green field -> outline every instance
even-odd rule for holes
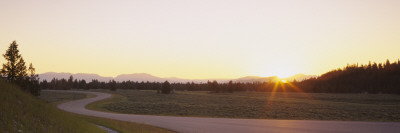
[[[128,122],[121,121],[103,118],[94,117],[68,113],[72,116],[86,121],[92,123],[99,125],[100,125],[113,129],[122,133],[173,133],[173,131],[171,131],[164,129],[148,125],[136,123]],[[90,95],[79,93],[59,92],[49,91],[42,91],[41,94],[40,99],[41,99],[49,103],[54,105],[67,101],[81,99],[89,97],[93,97],[93,95]]]
[[[106,100],[89,105],[89,108],[104,111],[135,114],[156,115],[188,116],[209,117],[245,118],[268,119],[285,119],[308,120],[335,120],[358,121],[400,121],[400,95],[378,94],[346,94],[300,93],[276,93],[274,97],[271,97],[271,93],[254,92],[220,93],[200,92],[180,91],[170,95],[158,94],[154,91],[120,90],[113,92],[102,90],[102,91],[116,94],[116,98]]]

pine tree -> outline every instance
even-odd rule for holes
[[[73,87],[74,80],[72,75],[71,74],[68,80],[68,85],[69,89],[72,89]]]
[[[115,80],[110,80],[109,82],[110,90],[112,91],[116,91],[117,89],[116,83],[117,84]]]
[[[221,92],[220,91],[218,82],[215,80],[209,85],[212,87],[209,87],[217,93]]]
[[[17,79],[23,79],[26,75],[27,77],[27,72],[24,59],[22,57],[20,53],[19,55],[18,45],[15,40],[10,45],[5,54],[3,54],[4,58],[6,59],[7,63],[3,64],[2,73],[2,74],[6,76],[8,80],[15,82]]]
[[[165,81],[162,85],[161,93],[164,94],[170,94],[171,92],[171,86],[169,82],[167,81]]]
[[[28,69],[29,71],[29,76],[31,77],[35,77],[36,76],[35,72],[35,68],[34,68],[32,63],[31,62]]]
[[[234,88],[232,80],[230,80],[227,87],[227,91],[230,93],[233,93],[234,89]]]
[[[34,68],[32,63],[30,63],[30,65],[28,69],[29,75],[28,80],[27,80],[29,85],[27,89],[29,89],[30,93],[36,96],[40,95],[40,91],[39,78],[37,74],[35,72],[35,68]]]

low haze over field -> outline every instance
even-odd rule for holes
[[[307,75],[318,75],[333,69],[344,66],[348,63],[356,63],[367,64],[369,60],[379,62],[383,62],[387,59],[394,61],[400,57],[400,0],[357,0],[335,1],[307,0],[300,1],[284,0],[276,1],[236,0],[232,1],[214,0],[191,1],[183,0],[164,1],[148,0],[144,1],[132,0],[109,1],[101,0],[96,1],[90,0],[53,1],[47,0],[30,1],[18,0],[1,0],[0,5],[0,46],[0,51],[4,52],[13,40],[17,40],[21,52],[28,62],[33,62],[39,73],[51,72],[94,73],[106,77],[115,77],[120,74],[139,73],[148,73],[158,77],[175,77],[193,79],[217,78],[230,79],[254,75],[266,77],[271,76],[287,77],[299,73],[303,73]],[[4,64],[5,60],[1,57],[0,62]]]

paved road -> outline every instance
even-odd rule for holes
[[[209,118],[187,117],[162,116],[140,115],[111,113],[89,110],[85,108],[86,105],[93,102],[111,97],[110,94],[95,92],[67,91],[68,92],[77,92],[97,95],[97,97],[67,102],[56,106],[59,108],[66,111],[84,115],[100,117],[132,122],[143,123],[184,133],[400,133],[400,122],[357,122],[335,121],[323,121],[301,120],[276,120],[254,119],[241,119],[219,118]]]

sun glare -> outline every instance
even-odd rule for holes
[[[298,87],[294,84],[287,80],[283,79],[278,79],[274,84],[274,86],[272,90],[268,99],[268,103],[266,104],[270,104],[272,99],[274,99],[275,93],[278,92],[283,92],[283,93],[286,99],[287,96],[287,92],[297,92],[304,96],[304,97],[309,98],[310,98],[307,94],[303,92],[303,90]]]
[[[270,70],[268,69],[264,70],[258,70],[261,72],[257,72],[259,76],[260,75],[265,77],[272,76],[277,76],[279,78],[286,78],[294,75],[295,74],[297,73],[295,72],[287,71],[283,70],[275,71],[273,73],[267,70]],[[266,72],[263,72],[264,71]]]
[[[300,67],[297,67],[297,63],[288,62],[284,62],[280,60],[274,60],[270,62],[274,62],[275,65],[271,65],[267,63],[258,65],[252,69],[256,75],[264,76],[265,77],[272,76],[276,76],[280,78],[287,78],[301,72],[301,71]]]

